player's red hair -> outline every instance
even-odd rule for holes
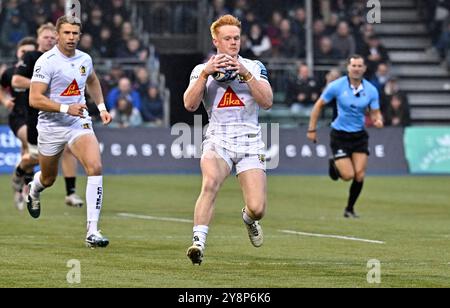
[[[233,16],[228,14],[223,16],[219,18],[214,22],[212,24],[210,29],[211,31],[212,38],[215,39],[217,38],[218,30],[220,27],[228,25],[235,26],[241,29],[241,22],[237,18]]]

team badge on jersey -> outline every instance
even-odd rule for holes
[[[81,74],[81,76],[86,76],[86,67],[82,65],[83,66],[80,66],[79,70]]]
[[[80,96],[81,94],[79,88],[78,84],[75,78],[69,86],[68,86],[64,92],[59,95],[62,96]]]
[[[229,86],[226,91],[224,95],[220,101],[217,107],[217,108],[221,108],[240,107],[245,107],[244,103],[242,102],[230,86]]]

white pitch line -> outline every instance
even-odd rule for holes
[[[384,244],[386,243],[382,241],[372,240],[362,239],[358,238],[343,236],[333,235],[317,234],[311,233],[301,232],[286,230],[279,230],[279,232],[285,233],[287,234],[300,235],[313,237],[328,238],[345,240],[352,241],[356,241],[368,243],[379,244]]]
[[[140,215],[125,213],[119,213],[118,216],[122,217],[133,218],[149,220],[166,221],[172,222],[189,223],[193,223],[193,221],[191,220],[174,218],[164,217],[158,217],[152,216]]]

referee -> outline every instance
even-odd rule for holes
[[[358,218],[354,210],[356,202],[362,190],[367,166],[369,152],[368,145],[369,137],[364,127],[366,110],[370,109],[370,115],[375,127],[382,128],[384,124],[380,110],[379,95],[375,87],[363,78],[367,68],[363,57],[355,55],[349,58],[347,62],[348,76],[343,77],[329,84],[312,110],[307,136],[312,142],[317,142],[316,128],[319,116],[323,107],[334,99],[337,101],[338,117],[331,123],[330,144],[333,156],[329,161],[329,176],[336,181],[340,178],[345,181],[353,181],[350,190],[348,203],[344,213],[345,218]]]

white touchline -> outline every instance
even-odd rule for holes
[[[294,231],[286,230],[280,230],[278,231],[284,233],[288,234],[299,235],[314,237],[327,238],[339,239],[343,240],[356,241],[369,243],[380,244],[385,244],[385,242],[381,241],[373,240],[361,239],[352,237],[333,235],[317,234]]]
[[[134,218],[149,220],[168,221],[172,222],[189,223],[193,223],[193,221],[191,220],[174,218],[162,217],[148,216],[144,215],[140,215],[125,213],[116,214],[121,217]]]

